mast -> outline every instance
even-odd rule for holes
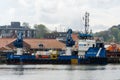
[[[89,32],[89,13],[87,11],[85,14],[85,34],[88,34]]]
[[[85,30],[84,33],[79,33],[79,38],[82,39],[87,39],[92,38],[92,34],[90,34],[89,29],[89,15],[91,15],[87,12],[86,11],[84,18],[83,16],[84,23],[85,21],[84,26]]]

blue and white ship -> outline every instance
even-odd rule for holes
[[[19,32],[18,37],[14,43],[14,45],[17,49],[17,54],[8,54],[7,57],[7,64],[22,64],[20,63],[25,64],[105,64],[107,63],[106,52],[105,47],[104,49],[104,44],[102,42],[98,42],[93,39],[93,35],[89,33],[88,29],[89,27],[88,21],[89,21],[88,19],[89,15],[87,12],[85,15],[85,33],[79,33],[79,39],[77,43],[78,43],[78,47],[77,52],[76,54],[72,54],[74,53],[73,46],[74,46],[76,42],[73,40],[71,34],[72,36],[72,29],[70,29],[67,31],[66,44],[66,50],[65,54],[61,55],[57,54],[50,54],[48,58],[36,58],[36,56],[34,55],[27,55],[23,54],[22,47],[23,49],[23,40],[22,33],[20,33]]]

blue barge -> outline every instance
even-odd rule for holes
[[[40,57],[42,56],[37,57],[34,55],[27,54],[17,55],[10,53],[12,54],[7,54],[7,64],[78,64],[76,65],[83,64],[107,64],[106,49],[105,51],[104,44],[102,43],[97,43],[95,47],[90,47],[86,52],[84,56],[72,55],[64,55],[52,54],[46,57],[47,58]]]

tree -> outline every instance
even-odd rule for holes
[[[25,28],[30,28],[29,23],[25,22],[23,22],[22,26],[27,27]]]
[[[118,34],[118,42],[120,42],[120,31]]]
[[[117,41],[119,41],[119,37],[118,36],[120,35],[118,35],[120,31],[118,28],[112,28],[111,30],[113,37],[114,35],[115,41],[119,42]]]
[[[120,26],[118,25],[119,26],[114,26],[106,31],[103,31],[93,34],[98,37],[103,37],[104,39],[104,41],[109,42],[120,42]]]
[[[49,32],[48,28],[44,25],[42,24],[38,24],[40,25],[35,24],[34,27],[36,31],[36,38],[43,38],[46,33],[50,33]]]

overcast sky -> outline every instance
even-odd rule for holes
[[[83,26],[84,23],[82,19],[83,16],[86,11],[90,13],[90,30],[91,28],[94,32],[98,31],[105,30],[114,25],[116,25],[120,24],[120,0],[1,0],[0,3],[0,25],[5,25],[10,24],[11,21],[14,21],[27,22],[31,25],[33,26],[35,24],[45,24],[49,29],[54,30],[55,30],[55,27],[57,27],[57,30],[62,31],[65,29],[71,28],[75,30],[80,30],[78,31],[84,30]]]

